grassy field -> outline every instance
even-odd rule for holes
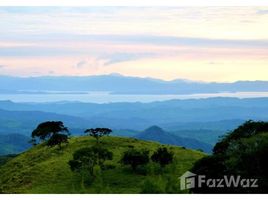
[[[102,145],[112,151],[114,155],[113,160],[105,162],[110,164],[111,168],[99,172],[99,175],[92,184],[81,184],[81,176],[71,171],[67,162],[72,159],[72,154],[77,150],[84,147],[89,147],[95,144],[95,140],[92,137],[87,136],[83,137],[74,137],[70,139],[69,144],[65,146],[60,150],[56,147],[50,148],[42,144],[35,147],[25,152],[11,160],[4,165],[0,167],[0,191],[3,193],[23,193],[46,194],[95,193],[141,193],[143,187],[146,182],[158,184],[163,193],[174,193],[174,188],[172,191],[168,188],[172,183],[176,188],[175,193],[188,192],[179,190],[179,181],[178,177],[191,168],[194,162],[206,155],[200,152],[173,146],[164,145],[175,153],[175,159],[173,163],[169,165],[160,173],[156,171],[160,169],[156,164],[151,163],[146,166],[143,173],[134,173],[128,166],[122,166],[119,162],[123,152],[131,146],[138,149],[148,149],[151,153],[159,147],[164,146],[154,142],[148,142],[130,138],[112,137],[105,137],[101,139]]]

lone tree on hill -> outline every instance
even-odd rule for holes
[[[139,165],[144,165],[148,163],[149,161],[149,151],[145,150],[139,151],[135,149],[130,149],[125,152],[124,153],[122,158],[121,161],[124,165],[131,165],[133,171],[137,171],[136,170]]]
[[[112,131],[111,129],[107,128],[98,128],[94,129],[87,129],[84,131],[87,135],[88,134],[93,137],[97,140],[97,144],[99,144],[99,138],[103,137],[104,136],[109,135]]]
[[[173,152],[169,152],[166,147],[162,147],[158,148],[156,152],[155,151],[151,157],[152,161],[155,162],[159,163],[160,164],[162,168],[171,163],[173,160],[174,153]]]
[[[61,148],[61,144],[64,143],[68,143],[68,135],[57,133],[58,134],[53,134],[49,140],[47,141],[47,145],[51,147],[58,145],[60,150]]]
[[[59,145],[64,142],[66,143],[69,134],[70,134],[67,127],[64,126],[63,122],[59,121],[49,121],[39,124],[37,127],[32,133],[32,140],[30,140],[34,143],[36,143],[36,139],[38,139],[42,141],[48,141],[48,145],[50,146]]]

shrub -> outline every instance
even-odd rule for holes
[[[169,152],[166,147],[162,147],[158,148],[156,152],[155,151],[151,157],[152,161],[160,164],[162,168],[166,166],[166,165],[171,163],[173,160],[174,153],[173,152]]]
[[[124,153],[122,157],[121,162],[122,163],[125,165],[130,165],[133,171],[136,171],[137,167],[149,163],[149,151],[145,150],[141,150],[141,151],[134,149],[130,149],[125,152]]]

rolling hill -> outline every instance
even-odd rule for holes
[[[123,166],[119,163],[122,153],[130,147],[138,149],[148,149],[151,153],[161,145],[157,143],[143,141],[131,138],[109,137],[105,137],[101,139],[102,145],[114,153],[114,159],[110,163],[111,168],[103,171],[100,175],[100,180],[90,186],[82,187],[78,174],[72,172],[69,167],[68,161],[72,159],[72,154],[77,150],[83,147],[88,147],[96,143],[92,137],[86,136],[84,137],[75,137],[70,139],[69,144],[60,150],[56,147],[50,148],[42,144],[35,147],[27,151],[12,159],[0,167],[0,191],[3,193],[29,193],[38,194],[81,193],[140,193],[145,181],[149,179],[154,182],[159,181],[165,188],[171,178],[177,185],[179,176],[192,167],[194,162],[205,156],[203,153],[196,151],[173,146],[168,146],[175,154],[175,158],[174,162],[165,168],[162,175],[156,174],[151,170],[145,175],[135,173],[125,166]],[[181,193],[178,186],[176,189],[177,193]],[[151,162],[148,169],[153,166]]]
[[[194,149],[198,149],[203,151],[209,153],[212,151],[212,145],[202,142],[192,138],[180,137],[167,132],[157,126],[153,126],[140,133],[133,137],[143,140],[152,141],[156,141],[161,143],[164,144],[174,145],[179,146],[183,146],[187,148]]]

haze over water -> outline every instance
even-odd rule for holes
[[[163,101],[175,99],[197,99],[201,98],[224,97],[248,98],[268,97],[268,92],[252,92],[222,93],[216,93],[200,94],[178,95],[129,95],[111,94],[103,92],[77,93],[63,93],[57,92],[59,93],[33,94],[0,94],[0,100],[10,100],[14,102],[47,102],[70,101],[74,101],[96,103],[104,103],[127,102],[142,102],[144,103],[158,101]]]

